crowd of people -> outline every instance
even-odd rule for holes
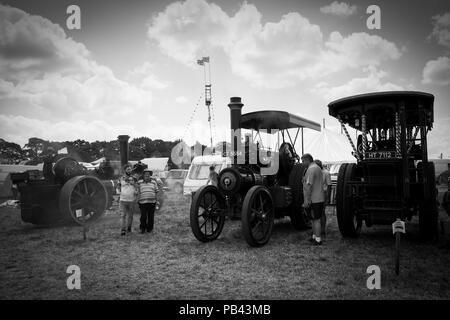
[[[139,162],[134,168],[128,164],[124,166],[124,172],[119,181],[117,192],[119,195],[121,218],[121,236],[132,231],[133,215],[136,201],[138,205],[141,213],[140,222],[140,227],[141,233],[150,232],[153,230],[155,209],[158,201],[157,196],[160,191],[160,187],[151,170],[147,169]],[[321,245],[324,237],[326,236],[326,218],[325,207],[330,204],[331,188],[331,174],[323,165],[321,161],[317,159],[313,159],[312,155],[307,153],[300,158],[302,162],[306,167],[302,180],[303,188],[303,202],[302,206],[311,222],[312,228],[312,233],[309,241],[314,245]],[[209,174],[206,184],[218,187],[218,174],[215,170],[215,166],[209,167]],[[450,178],[448,191],[444,194],[442,205],[438,203],[438,207],[442,207],[450,216]]]
[[[140,172],[133,174],[133,168],[128,164],[124,166],[124,173],[121,177],[117,186],[119,197],[121,220],[121,235],[132,232],[133,215],[136,202],[137,202],[141,213],[140,222],[140,229],[141,233],[150,232],[153,230],[154,222],[154,215],[157,203],[157,195],[160,190],[157,181],[153,176],[153,172],[148,169],[144,169]]]

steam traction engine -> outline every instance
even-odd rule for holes
[[[338,175],[336,200],[338,225],[341,233],[344,237],[356,237],[360,232],[363,220],[367,227],[377,224],[382,225],[393,225],[393,231],[396,236],[397,255],[396,260],[396,270],[398,274],[399,262],[399,250],[400,234],[405,232],[404,221],[409,220],[418,213],[420,233],[424,239],[431,239],[437,235],[437,211],[435,197],[435,173],[434,164],[428,161],[427,152],[427,132],[432,129],[434,96],[428,93],[403,91],[405,92],[386,92],[365,94],[345,98],[332,102],[328,105],[330,114],[339,120],[353,148],[357,163],[349,163],[341,166]],[[355,146],[347,131],[345,123],[360,132]]]
[[[58,223],[72,223],[84,226],[90,225],[103,215],[106,209],[111,206],[115,189],[113,180],[101,180],[89,172],[80,164],[76,160],[69,157],[59,159],[54,165],[50,162],[44,163],[44,179],[36,179],[28,172],[10,174],[12,182],[17,185],[20,195],[21,218],[25,222],[41,225],[46,225]],[[128,160],[128,136],[119,136],[119,140],[121,152],[121,162],[125,164]]]
[[[269,241],[272,231],[274,219],[289,216],[293,225],[297,229],[305,229],[307,221],[302,209],[303,199],[303,192],[302,179],[305,168],[299,161],[299,157],[294,148],[295,142],[301,129],[303,141],[303,128],[309,128],[320,132],[320,125],[312,121],[281,111],[261,111],[241,115],[241,110],[243,106],[239,97],[232,97],[228,105],[230,109],[232,152],[228,155],[233,159],[232,166],[224,169],[218,175],[218,187],[211,185],[201,187],[195,194],[191,203],[190,216],[190,223],[193,233],[198,240],[204,242],[215,240],[220,234],[223,228],[226,217],[232,218],[237,216],[241,218],[243,235],[248,244],[252,246],[262,246]],[[282,135],[282,143],[276,152],[264,151],[260,134],[263,130],[272,135]],[[250,136],[246,134],[244,146],[241,142],[241,129],[248,129],[254,131],[261,140],[256,143],[250,140]],[[288,129],[297,128],[297,133],[293,142]],[[289,142],[284,140],[287,135]]]

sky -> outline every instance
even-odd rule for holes
[[[120,134],[166,140],[183,139],[190,143],[198,141],[209,145],[209,131],[206,108],[200,94],[204,93],[204,70],[195,61],[209,55],[212,90],[213,138],[215,142],[228,138],[229,118],[228,103],[231,96],[240,96],[244,104],[243,112],[271,109],[287,111],[322,124],[324,119],[327,128],[339,132],[338,121],[328,115],[328,103],[339,98],[368,92],[398,90],[414,90],[435,94],[435,123],[429,137],[429,155],[450,157],[450,2],[445,0],[413,1],[287,1],[188,0],[184,1],[104,0],[89,1],[81,0],[0,1],[0,138],[23,145],[32,136],[54,141],[82,139],[90,141],[115,139]],[[366,23],[371,14],[365,11],[371,5],[377,5],[381,12],[380,29],[369,29]],[[68,6],[73,4],[80,8],[80,29],[69,29],[66,23],[71,14],[66,13]]]

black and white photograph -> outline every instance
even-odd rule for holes
[[[328,300],[450,300],[450,2],[446,0],[410,1],[314,0],[0,0],[0,300],[120,300],[175,301],[167,310],[174,318],[276,318],[281,301]]]

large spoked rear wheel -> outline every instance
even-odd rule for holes
[[[355,214],[353,204],[353,199],[347,194],[349,182],[351,181],[354,176],[355,164],[350,163],[341,165],[339,170],[337,183],[336,190],[336,203],[337,217],[339,229],[343,237],[350,237],[355,238],[360,234],[362,222],[358,220]]]
[[[290,207],[290,219],[293,226],[296,230],[303,230],[308,228],[308,219],[302,206],[304,201],[303,192],[303,186],[302,182],[303,176],[307,168],[304,164],[299,163],[294,165],[291,172],[289,176],[289,186],[291,187],[292,197],[292,203]]]
[[[220,234],[224,226],[225,216],[222,212],[225,206],[223,198],[216,186],[208,185],[200,188],[195,194],[192,200],[190,212],[190,226],[195,237],[202,242],[214,241]]]
[[[246,241],[250,246],[257,247],[265,245],[269,240],[272,232],[274,221],[274,214],[273,201],[269,190],[263,186],[253,186],[247,193],[244,199],[242,207],[242,224],[241,226],[244,237]]]
[[[80,225],[88,225],[100,218],[107,208],[108,196],[107,191],[103,183],[98,178],[91,176],[78,176],[72,178],[65,183],[61,190],[59,200],[59,207],[63,216],[66,220],[75,222]]]

